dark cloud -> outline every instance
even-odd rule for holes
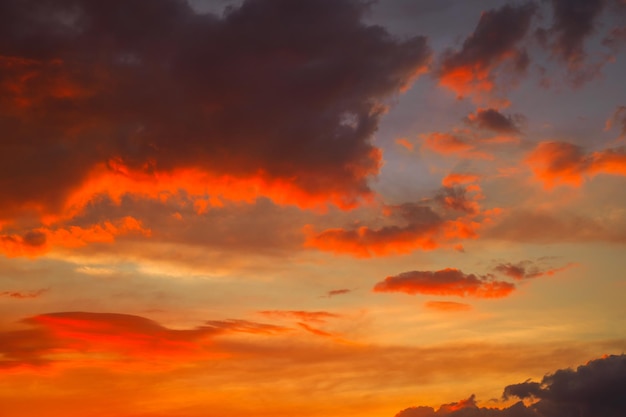
[[[596,21],[599,16],[608,2],[608,0],[551,0],[553,16],[553,23],[548,33],[553,39],[551,45],[552,50],[554,54],[568,63],[571,68],[576,68],[580,66],[585,59],[586,55],[584,48],[584,43],[587,37],[593,33]]]
[[[574,416],[585,417],[620,417],[626,415],[626,355],[616,356],[612,355],[601,359],[596,359],[575,369],[558,370],[553,374],[545,376],[540,383],[530,382],[508,386],[504,390],[504,397],[514,396],[522,399],[531,398],[540,400],[528,407],[539,416],[562,417]]]
[[[444,187],[436,194],[435,200],[448,209],[464,212],[470,214],[478,213],[479,209],[477,202],[469,198],[468,199],[466,188],[459,186],[455,186],[451,187]]]
[[[553,374],[545,376],[541,383],[528,381],[508,386],[504,389],[504,399],[515,397],[531,401],[527,406],[521,400],[510,407],[502,409],[478,407],[473,395],[466,399],[458,402],[442,405],[437,411],[433,408],[421,406],[407,408],[398,413],[395,417],[574,417],[621,417],[626,415],[626,355],[614,355],[591,361],[585,365],[580,366],[575,370],[571,369],[559,370]]]
[[[486,109],[478,109],[476,113],[472,113],[466,118],[466,122],[471,125],[479,128],[488,130],[502,134],[516,134],[520,133],[520,125],[524,118],[520,115],[507,116],[492,108],[488,108]]]
[[[72,191],[94,176],[123,170],[157,179],[159,173],[171,173],[179,169],[194,169],[232,178],[262,178],[267,184],[286,183],[302,194],[348,206],[370,192],[366,180],[379,171],[381,153],[369,142],[383,112],[382,101],[406,87],[427,63],[430,54],[423,37],[395,40],[382,28],[360,22],[367,3],[355,0],[247,0],[221,17],[195,13],[185,2],[173,0],[7,0],[0,3],[0,100],[2,140],[0,156],[4,218],[30,211],[41,214],[62,211]]]
[[[335,289],[337,290],[332,290],[327,292],[326,295],[326,297],[331,298],[329,297],[334,297],[334,296],[347,294],[353,290],[350,289]]]
[[[483,12],[475,30],[464,42],[460,50],[456,51],[448,51],[443,57],[437,75],[441,84],[452,89],[460,96],[475,94],[493,93],[496,88],[496,72],[501,65],[508,63],[511,73],[522,73],[526,70],[529,60],[527,53],[516,45],[525,37],[529,29],[532,17],[536,10],[536,5],[529,2],[517,5],[506,5],[500,8]]]
[[[569,264],[562,267],[555,268],[539,265],[529,260],[525,260],[515,263],[501,263],[495,266],[493,270],[516,280],[532,279],[544,276],[550,276],[576,265],[574,264]]]
[[[412,295],[416,294],[435,295],[467,296],[481,298],[495,298],[506,297],[515,289],[515,285],[508,282],[495,280],[492,276],[480,276],[473,274],[466,274],[457,269],[448,268],[438,271],[415,271],[405,272],[395,276],[389,276],[374,286],[373,292],[401,292]]]

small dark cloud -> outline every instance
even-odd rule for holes
[[[485,109],[478,109],[476,113],[469,114],[465,120],[470,125],[502,134],[519,134],[521,130],[519,125],[524,121],[524,117],[520,115],[507,116],[501,113],[496,109],[490,108]]]
[[[353,290],[349,289],[335,289],[337,290],[332,290],[327,292],[326,295],[326,297],[330,298],[335,296],[347,294],[351,292]]]
[[[17,299],[31,299],[40,297],[43,294],[49,290],[47,289],[41,289],[34,291],[0,291],[0,297],[5,297]]]

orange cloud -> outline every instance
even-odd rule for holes
[[[92,243],[113,243],[117,236],[131,234],[140,234],[144,236],[151,236],[151,231],[143,227],[137,219],[129,216],[120,219],[86,227],[73,226],[53,228],[43,227],[30,231],[23,235],[8,235],[0,236],[0,252],[10,257],[27,256],[31,257],[41,255],[54,247],[69,248],[77,248]]]
[[[542,142],[526,157],[525,161],[539,181],[543,183],[545,189],[550,189],[558,185],[567,185],[575,187],[581,186],[587,178],[602,174],[609,174],[626,176],[626,148],[620,148],[608,149],[587,154],[582,148],[576,145],[564,142]]]
[[[441,184],[445,187],[454,187],[452,186],[477,182],[480,178],[480,176],[474,174],[460,173],[452,173],[447,175],[443,179]]]
[[[452,155],[463,158],[476,159],[493,159],[493,156],[487,153],[477,150],[476,140],[464,137],[465,132],[460,131],[453,133],[447,133],[435,132],[425,135],[423,144],[425,148],[448,157]]]
[[[400,138],[395,141],[398,145],[399,145],[403,147],[409,151],[412,151],[414,147],[414,144],[410,142],[405,138]]]
[[[389,276],[374,286],[373,291],[378,293],[387,292],[401,292],[412,295],[418,294],[429,295],[447,295],[464,297],[466,296],[480,298],[501,298],[509,295],[515,290],[515,285],[508,282],[495,280],[489,276],[479,276],[472,274],[465,274],[460,270],[452,268],[447,268],[439,271],[415,271],[405,272],[395,276]]]
[[[469,95],[476,101],[482,101],[493,96],[496,89],[496,73],[507,63],[509,73],[520,74],[524,72],[528,64],[528,57],[525,51],[519,49],[515,46],[524,38],[530,26],[531,18],[534,14],[537,7],[530,3],[517,6],[506,5],[498,9],[483,12],[474,31],[464,42],[460,50],[456,51],[449,51],[443,56],[441,64],[437,74],[439,84],[452,90],[461,98]]]

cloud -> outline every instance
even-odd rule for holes
[[[448,301],[429,301],[424,304],[426,308],[439,311],[446,312],[451,312],[468,311],[473,308],[468,304],[456,302]]]
[[[326,297],[330,298],[338,295],[342,295],[347,294],[353,290],[349,289],[335,289],[337,290],[332,290],[327,292],[326,295]]]
[[[546,267],[542,267],[533,263],[531,260],[525,260],[515,263],[501,263],[495,266],[494,270],[516,280],[532,279],[544,276],[552,276],[557,273],[569,269],[577,264],[571,263],[561,267],[554,268]]]
[[[437,410],[431,407],[420,406],[407,408],[398,413],[395,417],[565,417],[575,416],[580,417],[619,417],[626,414],[626,355],[612,355],[591,361],[575,369],[563,369],[544,377],[540,383],[530,381],[505,387],[503,397],[507,399],[514,397],[530,401],[527,405],[520,401],[509,407],[500,409],[479,407],[474,395],[464,400],[443,405]]]
[[[479,276],[472,274],[466,274],[457,269],[450,268],[436,271],[413,271],[405,272],[395,276],[389,276],[374,286],[373,292],[401,292],[411,295],[419,294],[426,295],[436,295],[485,298],[501,298],[509,295],[515,290],[515,285],[508,282],[495,280],[490,276]]]
[[[361,19],[368,3],[349,0],[301,0],[296,8],[290,0],[247,0],[220,17],[210,14],[197,14],[184,2],[173,0],[98,1],[93,0],[53,1],[2,4],[0,59],[0,110],[5,116],[0,123],[3,137],[0,161],[5,173],[0,189],[3,199],[0,218],[11,220],[25,216],[65,218],[78,215],[98,194],[109,194],[114,200],[128,193],[158,199],[161,191],[175,194],[185,190],[198,199],[248,201],[264,195],[278,203],[309,208],[335,204],[346,209],[373,195],[367,182],[381,167],[381,151],[370,143],[388,98],[404,90],[429,62],[430,52],[423,36],[398,41],[381,27],[365,25]]]
[[[445,187],[450,187],[458,185],[477,182],[481,177],[475,174],[463,173],[452,173],[445,176],[442,181],[442,185]]]
[[[617,128],[620,134],[620,138],[626,138],[626,106],[618,106],[614,112],[609,119],[607,119],[605,126],[605,130],[610,130],[614,128]]]
[[[475,198],[469,198],[467,194],[467,188],[463,187],[456,186],[452,187],[444,187],[439,191],[434,199],[448,209],[464,212],[470,214],[475,214],[479,212],[480,208]]]
[[[484,109],[478,109],[475,113],[471,113],[467,116],[466,121],[469,124],[478,128],[492,131],[501,134],[520,134],[520,125],[524,119],[521,115],[506,116],[498,111],[497,109],[489,108]]]
[[[330,319],[341,317],[340,315],[324,311],[311,311],[289,310],[268,310],[264,311],[260,311],[259,314],[272,318],[287,319],[293,319],[321,324],[325,323]]]
[[[536,7],[532,2],[516,5],[506,5],[500,8],[483,12],[473,33],[466,38],[460,50],[446,52],[443,56],[436,75],[440,84],[456,92],[459,97],[472,96],[475,100],[482,101],[484,97],[492,96],[497,91],[496,80],[498,71],[506,66],[508,73],[519,74],[524,73],[529,62],[528,56],[524,50],[517,47],[518,43],[524,38],[529,29],[532,17],[535,13]]]
[[[379,227],[362,226],[355,228],[334,228],[318,232],[310,225],[304,228],[306,238],[304,246],[338,254],[347,254],[357,257],[364,258],[409,253],[415,250],[431,250],[459,239],[475,238],[480,224],[467,216],[455,217],[447,219],[435,212],[430,206],[412,203],[405,203],[400,205],[388,206],[384,210],[391,224]]]
[[[161,358],[171,360],[210,357],[222,354],[215,349],[210,349],[210,339],[216,336],[230,333],[273,334],[291,331],[286,327],[242,320],[208,321],[203,325],[192,329],[182,330],[169,329],[149,319],[134,315],[111,313],[72,312],[61,312],[38,315],[21,321],[31,328],[24,330],[7,331],[0,333],[0,352],[4,358],[0,360],[0,369],[25,365],[38,366],[69,361],[63,354],[73,354],[75,360],[81,359],[98,361],[104,358],[116,360]]]
[[[600,174],[626,175],[626,148],[621,147],[602,150],[587,154],[582,147],[566,142],[542,142],[527,156],[525,161],[534,173],[537,180],[543,183],[545,188],[550,189],[558,185],[567,185],[577,187],[581,186],[586,179]]]
[[[603,358],[594,360],[580,366],[576,369],[563,369],[544,377],[540,383],[528,382],[507,386],[504,390],[504,397],[514,396],[523,399],[533,399],[538,401],[528,407],[538,416],[547,415],[558,417],[564,417],[572,415],[583,417],[592,417],[596,416],[617,417],[626,414],[626,355],[612,355]]]
[[[585,60],[586,56],[584,49],[584,41],[593,33],[596,19],[598,18],[607,3],[607,0],[588,0],[582,1],[560,0],[551,0],[552,8],[553,23],[548,33],[553,39],[550,46],[554,55],[567,62],[570,69],[577,69],[582,65]]]
[[[446,156],[455,156],[460,158],[475,159],[493,159],[493,155],[477,150],[477,138],[469,132],[458,130],[451,132],[433,132],[423,135],[423,146],[427,149]]]
[[[25,292],[25,291],[0,291],[0,297],[5,297],[17,299],[31,299],[40,297],[44,293],[48,291],[48,289],[40,289],[38,290]]]

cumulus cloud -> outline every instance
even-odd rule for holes
[[[397,413],[395,417],[557,417],[599,417],[620,417],[626,414],[626,355],[611,355],[590,362],[575,369],[563,369],[545,376],[540,383],[529,381],[505,387],[503,397],[507,399],[515,397],[529,401],[526,405],[522,400],[507,408],[487,408],[478,406],[474,395],[460,401],[440,406],[437,410],[431,407],[420,406],[407,408]]]
[[[480,99],[485,96],[492,95],[497,91],[497,72],[505,66],[510,74],[523,74],[529,63],[529,58],[525,50],[517,46],[527,33],[536,10],[535,4],[529,2],[516,5],[506,5],[500,8],[483,12],[473,33],[466,38],[460,50],[454,51],[449,51],[443,55],[437,74],[440,85],[450,88],[460,97],[471,96]]]
[[[356,0],[299,0],[247,0],[220,16],[196,13],[185,2],[173,0],[89,0],[37,1],[4,1],[0,6],[0,109],[4,116],[0,122],[3,137],[0,159],[5,179],[0,186],[3,201],[0,218],[11,219],[28,213],[38,216],[70,216],[84,208],[95,195],[113,193],[116,199],[127,192],[158,199],[160,192],[178,193],[181,189],[219,205],[219,198],[249,201],[263,195],[279,203],[316,207],[330,203],[346,208],[371,195],[367,180],[380,169],[381,153],[370,141],[383,113],[386,99],[406,88],[427,65],[430,53],[423,36],[398,41],[379,26],[367,26],[361,19],[368,3]]]
[[[464,273],[460,270],[452,268],[448,268],[437,271],[411,271],[388,277],[374,286],[373,292],[400,292],[412,295],[418,294],[429,295],[436,295],[485,298],[499,298],[508,296],[514,291],[515,285],[505,281],[499,281],[488,275],[482,276]]]

